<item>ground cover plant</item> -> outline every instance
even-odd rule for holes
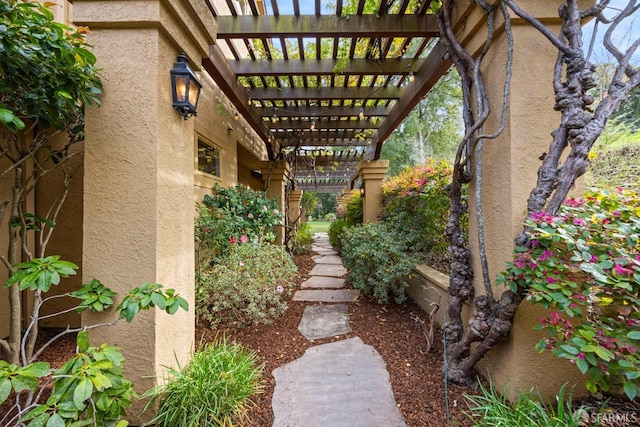
[[[549,309],[549,314],[541,319],[538,329],[545,331],[548,336],[537,344],[538,351],[551,350],[554,355],[567,359],[587,376],[585,386],[591,392],[623,392],[632,400],[640,391],[640,270],[640,196],[633,191],[620,189],[612,191],[597,190],[586,193],[583,197],[567,199],[556,216],[541,213],[533,216],[527,223],[530,228],[531,245],[516,247],[514,261],[508,264],[508,269],[498,277],[498,283],[508,284],[514,292],[519,287],[528,287],[528,299]]]
[[[232,323],[240,327],[256,323],[270,323],[279,317],[287,308],[285,299],[291,292],[297,269],[290,256],[283,247],[265,243],[247,243],[234,244],[227,255],[223,257],[215,264],[202,272],[196,284],[196,312],[199,317],[212,325]]]
[[[218,426],[225,427],[244,425],[248,422],[248,411],[253,405],[253,398],[263,391],[263,368],[258,361],[257,356],[240,345],[229,342],[226,338],[218,338],[193,353],[188,365],[183,368],[168,367],[168,375],[164,383],[145,393],[144,397],[150,397],[147,409],[159,402],[159,407],[156,415],[148,424],[167,427]]]

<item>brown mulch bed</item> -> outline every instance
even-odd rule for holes
[[[256,399],[256,405],[250,414],[251,426],[272,426],[273,417],[271,403],[275,382],[271,374],[273,370],[302,356],[306,349],[312,346],[358,336],[366,344],[373,346],[386,362],[397,403],[409,427],[447,426],[447,404],[444,393],[442,338],[438,331],[432,351],[427,352],[427,343],[421,326],[415,319],[416,315],[424,321],[428,319],[422,309],[414,303],[380,305],[362,295],[358,302],[349,304],[351,333],[332,338],[309,342],[297,329],[304,309],[308,303],[289,301],[286,313],[272,325],[256,325],[241,329],[232,327],[210,330],[199,324],[196,339],[198,343],[203,336],[205,341],[210,341],[218,334],[223,334],[257,353],[264,364],[266,385],[265,392]],[[459,387],[449,386],[448,403],[452,426],[468,426],[473,425],[462,412],[466,406],[463,394],[471,391]],[[298,285],[309,277],[309,273],[315,264],[310,255],[297,255],[295,260],[300,272]]]

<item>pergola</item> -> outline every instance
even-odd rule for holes
[[[295,189],[336,193],[352,187],[357,177],[356,167],[362,160],[379,160],[383,143],[452,64],[444,58],[444,49],[438,41],[438,25],[429,8],[430,1],[402,0],[398,1],[378,0],[374,10],[369,10],[365,0],[348,6],[339,0],[328,14],[322,14],[321,1],[286,4],[270,0],[270,8],[259,0],[249,0],[245,3],[227,0],[223,11],[206,1],[217,23],[217,39],[203,65],[235,107],[265,143],[271,160],[288,160],[293,175]],[[303,10],[305,3],[313,10]]]

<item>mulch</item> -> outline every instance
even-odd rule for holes
[[[418,305],[411,301],[404,304],[381,305],[362,295],[358,302],[349,304],[351,333],[328,339],[309,341],[297,330],[306,302],[288,301],[288,310],[271,325],[255,325],[240,329],[233,327],[210,329],[201,324],[197,327],[196,342],[213,340],[217,335],[221,334],[255,352],[264,365],[265,391],[255,401],[255,405],[249,415],[253,427],[271,426],[273,419],[271,403],[275,383],[271,374],[273,370],[302,356],[305,350],[312,346],[358,336],[364,343],[374,347],[386,363],[397,404],[409,427],[445,427],[450,416],[450,426],[472,426],[464,411],[466,407],[464,395],[473,391],[460,387],[448,386],[448,401],[444,392],[442,335],[437,331],[433,348],[427,353],[427,343],[422,326],[416,318],[428,323],[428,317]],[[296,255],[295,260],[300,272],[298,286],[309,277],[309,273],[315,264],[310,255]]]

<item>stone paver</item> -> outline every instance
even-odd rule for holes
[[[356,302],[360,293],[358,290],[348,289],[321,289],[315,290],[299,290],[294,293],[293,300],[296,301],[319,302]]]
[[[309,348],[302,357],[273,371],[276,383],[272,403],[274,418],[273,427],[402,427],[406,425],[396,403],[390,384],[384,361],[373,347],[366,345],[357,337]]]
[[[343,304],[330,304],[328,305],[311,305],[306,307],[298,327],[298,330],[309,340],[321,339],[349,333],[352,331],[349,324],[349,314],[347,305]]]
[[[310,288],[327,288],[332,289],[345,287],[345,280],[340,278],[330,277],[316,276],[312,276],[300,285],[303,289]]]
[[[313,258],[317,265],[318,264],[327,264],[338,265],[342,265],[342,261],[340,257],[336,255],[325,255],[321,256],[316,257],[318,258]]]
[[[317,264],[310,273],[310,275],[314,276],[324,276],[337,277],[341,277],[347,273],[347,271],[342,265],[326,264]]]

